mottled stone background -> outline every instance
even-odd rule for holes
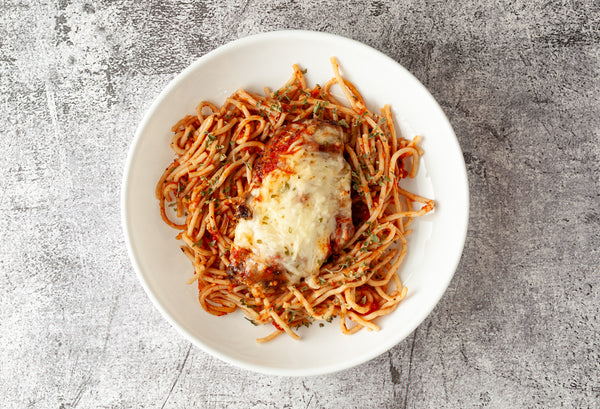
[[[20,1],[0,0],[0,209],[0,407],[5,408],[311,408],[513,408],[600,407],[600,3],[596,1],[332,1],[328,0],[268,1]],[[464,254],[452,283],[438,307],[410,337],[389,352],[359,367],[327,376],[294,379],[258,375],[234,368],[191,346],[160,316],[138,283],[127,256],[120,226],[119,195],[124,162],[136,125],[151,102],[172,77],[197,58],[228,41],[259,32],[291,28],[325,31],[357,39],[383,52],[411,70],[430,90],[449,116],[464,152],[471,189],[470,225]]]

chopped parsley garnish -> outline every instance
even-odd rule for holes
[[[213,192],[213,188],[209,187],[208,189],[200,191],[203,198],[207,196],[210,196]]]
[[[288,182],[286,181],[283,185],[279,190],[279,193],[283,193],[289,190],[290,188],[290,186]]]
[[[378,185],[382,185],[386,183],[387,182],[391,182],[391,179],[389,177],[385,176],[381,178],[378,183],[380,184]]]
[[[283,112],[283,109],[279,101],[278,100],[276,104],[271,104],[270,106],[271,110],[277,111],[279,112]]]
[[[208,139],[208,141],[207,146],[216,140],[216,136],[211,133],[207,132],[205,132],[206,135]]]
[[[317,117],[320,113],[328,103],[327,101],[318,101],[314,107],[313,110],[313,114]]]
[[[366,112],[364,112],[358,116],[355,121],[355,126],[359,126],[362,122],[362,118],[363,118]]]
[[[259,325],[254,321],[254,320],[247,317],[244,317],[245,319],[255,326]]]

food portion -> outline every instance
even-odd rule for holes
[[[339,125],[317,120],[306,120],[279,128],[266,145],[265,150],[255,165],[256,170],[247,201],[240,205],[228,272],[230,278],[245,284],[258,296],[267,291],[279,291],[282,286],[299,283],[301,279],[314,279],[327,258],[340,249],[353,233],[351,214],[351,169],[343,156],[344,132]]]
[[[270,324],[274,331],[256,341],[265,342],[285,333],[298,340],[297,328],[318,322],[320,327],[337,318],[342,333],[351,334],[363,328],[377,331],[376,318],[393,312],[408,292],[396,273],[407,252],[407,238],[412,220],[433,210],[434,202],[402,189],[402,179],[416,175],[422,150],[418,145],[419,137],[409,140],[396,133],[390,108],[386,106],[377,114],[367,109],[361,95],[353,84],[341,77],[336,60],[332,59],[334,76],[322,86],[308,87],[304,72],[294,65],[292,78],[278,90],[265,89],[264,95],[238,90],[219,107],[207,101],[199,103],[195,115],[184,116],[172,129],[174,135],[170,144],[177,157],[165,170],[156,187],[162,217],[167,224],[180,231],[176,238],[182,241],[182,250],[192,263],[194,272],[190,282],[197,282],[200,303],[205,310],[218,316],[241,310],[253,325]],[[346,100],[343,104],[331,94],[335,87],[342,91]]]

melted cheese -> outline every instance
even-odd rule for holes
[[[318,273],[320,267],[330,253],[330,241],[336,230],[340,218],[351,219],[351,204],[350,193],[351,175],[350,168],[340,152],[320,152],[315,146],[340,143],[340,131],[330,125],[318,129],[311,135],[306,135],[295,147],[295,153],[283,155],[280,160],[284,165],[268,173],[260,185],[251,192],[251,197],[248,203],[252,211],[252,219],[241,219],[236,227],[234,245],[251,251],[251,256],[245,260],[246,269],[262,270],[269,265],[288,272],[290,282],[296,282],[302,277],[307,277]]]

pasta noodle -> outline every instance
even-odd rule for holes
[[[366,108],[363,98],[353,84],[342,77],[336,60],[331,58],[334,75],[325,85],[308,88],[303,70],[294,64],[291,79],[276,92],[265,88],[265,96],[239,89],[219,107],[203,100],[197,107],[195,115],[186,115],[171,128],[174,134],[170,144],[177,158],[167,167],[157,183],[156,192],[162,218],[170,226],[180,231],[176,238],[182,241],[182,250],[195,268],[190,283],[197,282],[200,305],[211,314],[224,315],[240,309],[253,324],[273,324],[274,331],[257,342],[266,342],[285,332],[294,339],[300,338],[293,329],[338,318],[341,331],[350,335],[363,328],[379,330],[374,320],[395,310],[408,293],[396,272],[407,253],[407,238],[412,220],[433,210],[435,202],[402,189],[399,184],[402,179],[416,176],[422,151],[418,136],[410,141],[397,134],[388,104],[377,115]],[[254,166],[275,130],[288,124],[312,118],[329,121],[343,127],[346,138],[342,154],[352,169],[352,216],[355,233],[339,250],[325,261],[317,275],[286,286],[274,293],[258,295],[227,275],[236,224],[236,210],[248,194],[254,175]],[[346,99],[345,105],[331,94],[334,86],[340,87]]]

